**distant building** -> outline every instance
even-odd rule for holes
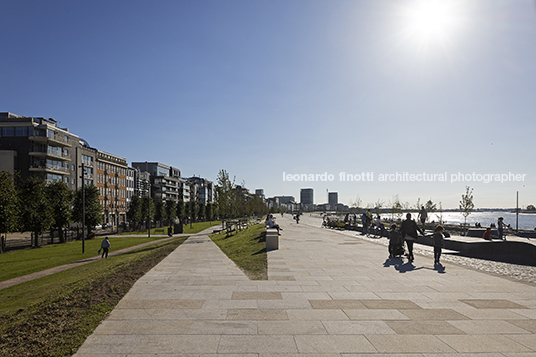
[[[302,208],[302,209],[309,210],[314,209],[314,190],[311,188],[305,188],[300,190],[300,204]]]
[[[132,162],[131,165],[133,168],[138,169],[142,172],[147,172],[150,176],[150,194],[153,199],[165,201],[169,199],[177,202],[182,194],[181,189],[180,170],[176,168],[157,162]]]
[[[265,199],[264,190],[265,189],[256,189],[255,191],[255,195],[259,196],[260,198],[264,200]]]
[[[328,204],[332,206],[336,206],[338,203],[338,193],[336,192],[329,192],[328,195]]]
[[[96,185],[99,190],[100,195],[99,199],[103,210],[103,223],[115,225],[126,222],[127,200],[127,181],[128,167],[126,159],[112,154],[97,150],[96,175],[97,179]]]
[[[187,179],[189,183],[190,189],[190,201],[192,198],[192,190],[196,201],[205,204],[209,203],[213,203],[214,193],[214,189],[213,182],[203,178],[194,176]]]

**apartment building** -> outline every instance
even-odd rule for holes
[[[79,183],[77,165],[76,149],[79,145],[79,137],[69,132],[68,128],[59,128],[57,120],[37,117],[26,117],[3,111],[0,115],[0,166],[3,170],[20,172],[21,178],[32,176],[38,176],[47,182],[56,181],[64,181],[71,189],[75,190]]]
[[[178,202],[182,195],[180,175],[181,173],[179,169],[157,162],[132,162],[131,165],[134,169],[137,169],[141,172],[145,172],[149,173],[151,187],[150,191],[152,199],[165,201],[169,199]]]
[[[213,203],[214,195],[214,186],[212,182],[204,178],[194,176],[187,179],[190,185],[190,200],[193,196],[196,201],[205,204],[209,203]]]
[[[99,190],[99,198],[103,211],[103,223],[114,226],[126,222],[126,212],[128,208],[127,203],[127,181],[128,167],[126,159],[112,154],[97,150],[96,175],[96,185]]]

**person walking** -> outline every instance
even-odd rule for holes
[[[411,217],[411,213],[407,213],[406,218],[402,223],[400,227],[400,232],[404,238],[406,242],[408,249],[408,260],[412,262],[414,261],[413,248],[414,241],[418,238],[418,232],[424,235],[423,231],[418,227],[416,223]]]
[[[422,230],[425,231],[425,225],[427,218],[427,212],[423,205],[422,207],[421,205],[421,209],[419,212],[418,218],[422,224]]]
[[[101,258],[107,258],[108,256],[109,249],[111,248],[111,244],[107,236],[101,243],[101,246],[102,254]]]
[[[434,249],[434,264],[436,265],[440,265],[440,260],[442,249],[444,245],[443,229],[445,229],[440,225],[439,225],[435,227],[433,237],[432,237]]]
[[[499,216],[498,221],[497,227],[498,231],[499,239],[504,240],[506,240],[506,236],[504,234],[504,229],[509,227],[509,225],[507,226],[504,222],[504,218]]]
[[[403,255],[404,252],[402,242],[403,244],[402,238],[400,232],[397,231],[397,226],[394,222],[390,227],[389,236],[388,234],[389,240],[389,244],[388,248],[389,254],[389,258],[391,259],[399,255]]]

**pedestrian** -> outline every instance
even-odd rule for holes
[[[418,232],[424,235],[423,231],[418,227],[416,223],[411,217],[411,213],[407,213],[406,218],[402,223],[400,227],[400,232],[402,236],[406,242],[408,249],[408,260],[412,262],[414,261],[413,248],[414,241],[418,238]]]
[[[506,236],[504,234],[504,229],[508,227],[509,227],[509,225],[507,226],[504,222],[504,218],[499,216],[497,226],[498,231],[499,239],[504,240],[506,240]]]
[[[487,227],[489,228],[486,228],[486,230],[483,235],[483,239],[487,240],[491,240],[492,239],[491,234],[491,228]]]
[[[107,236],[105,238],[101,243],[102,254],[101,258],[107,258],[108,256],[109,249],[111,248],[111,244]]]
[[[439,266],[440,262],[440,258],[443,246],[444,246],[444,238],[442,233],[444,228],[440,225],[439,225],[435,227],[433,237],[432,237],[434,249],[434,264]]]
[[[402,238],[401,234],[396,230],[397,226],[394,222],[390,227],[389,236],[388,234],[389,240],[389,244],[388,248],[389,252],[389,258],[391,259],[399,255],[403,255],[404,251],[402,245]]]
[[[423,205],[422,207],[421,205],[421,209],[419,212],[418,218],[422,224],[423,230],[424,231],[425,229],[425,223],[427,219],[427,212]]]

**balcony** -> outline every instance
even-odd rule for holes
[[[70,157],[67,155],[61,154],[63,155],[57,155],[44,150],[41,150],[34,148],[29,153],[30,156],[53,159],[69,162],[71,161]]]
[[[30,171],[35,172],[41,172],[52,173],[56,174],[65,175],[69,174],[69,169],[61,166],[49,164],[43,165],[35,165],[35,164],[30,166]]]
[[[28,138],[33,141],[44,144],[52,143],[63,147],[70,147],[72,146],[68,139],[65,139],[64,135],[55,135],[52,137],[47,136],[43,135],[39,135],[34,132],[34,135],[29,136]]]

